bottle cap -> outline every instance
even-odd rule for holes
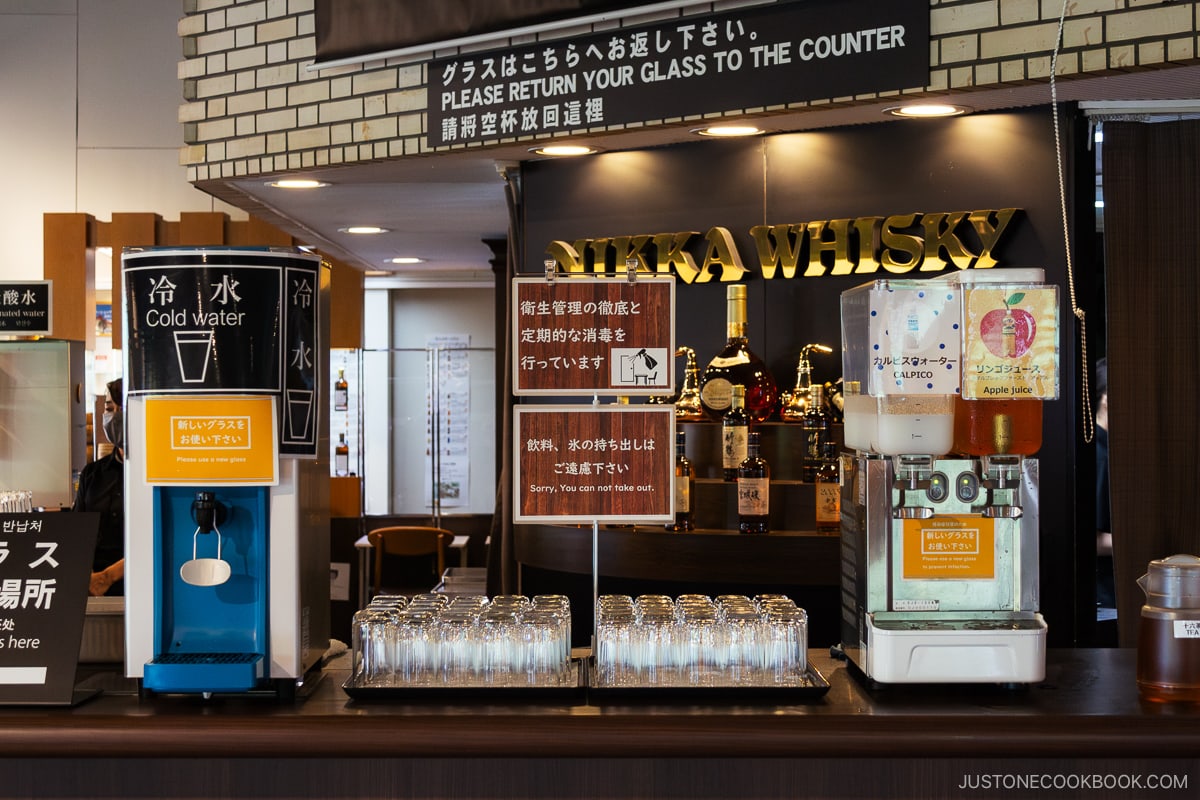
[[[745,398],[745,386],[741,384],[736,384],[732,386],[732,390],[733,396]]]

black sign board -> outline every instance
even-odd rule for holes
[[[316,456],[317,414],[321,401],[318,327],[319,317],[320,257],[308,254],[218,248],[150,249],[127,252],[123,257],[129,353],[125,388],[130,394],[233,393],[268,393],[280,398],[280,455]]]
[[[51,281],[26,281],[24,282],[0,282],[0,334],[31,335],[51,335],[52,329]]]
[[[592,35],[431,61],[428,139],[432,147],[602,128],[615,125],[742,111],[832,97],[841,97],[926,86],[929,68],[929,0],[810,0],[761,6],[712,15],[688,15],[651,25],[616,29]]]
[[[75,702],[74,688],[94,552],[99,523],[99,513],[0,514],[0,704],[48,704],[65,705]]]

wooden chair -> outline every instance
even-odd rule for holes
[[[439,582],[445,570],[445,553],[447,545],[453,540],[453,533],[442,528],[419,526],[389,526],[368,532],[368,540],[374,552],[373,591],[377,595],[384,587],[384,562],[404,559],[405,568],[402,575],[388,583],[388,587],[400,593],[408,594],[428,592]],[[431,571],[431,566],[436,566],[436,573]],[[430,583],[422,583],[426,578]]]

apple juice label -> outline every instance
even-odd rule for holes
[[[769,511],[769,478],[739,478],[737,482],[738,510],[739,516],[766,516]]]
[[[953,395],[959,391],[961,339],[960,331],[961,290],[958,286],[936,281],[909,281],[900,286],[898,281],[872,289],[870,297],[869,345],[870,365],[867,393],[873,396],[930,394]]]
[[[1040,400],[1057,399],[1059,395],[1058,363],[1059,311],[1057,287],[1040,284],[988,284],[964,289],[962,397],[966,399],[1025,399]]]

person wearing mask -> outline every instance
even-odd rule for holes
[[[72,509],[76,511],[100,512],[99,532],[95,549],[89,592],[92,596],[123,595],[124,557],[124,449],[123,380],[117,379],[107,384],[103,418],[103,429],[106,437],[114,445],[111,453],[88,464],[80,474],[78,491]]]

